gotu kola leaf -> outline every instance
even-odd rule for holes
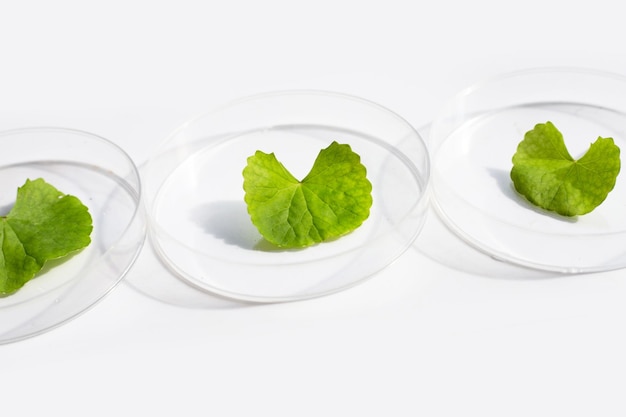
[[[531,130],[527,132],[512,159],[513,165],[510,175],[516,190],[534,204],[542,208],[567,216],[583,215],[590,212],[603,202],[614,187],[620,170],[620,149],[614,143],[613,139],[599,137],[582,157],[576,161],[568,152],[561,133],[550,121],[543,124],[538,124]]]
[[[28,180],[23,186],[18,188],[17,196],[14,206],[6,216],[0,218],[0,294],[11,294],[20,288],[40,271],[46,261],[63,257],[88,245],[91,241],[90,235],[93,229],[92,220],[87,208],[77,197],[64,194],[42,179]]]
[[[334,142],[328,147],[320,151],[310,171],[302,181],[297,180],[276,158],[273,152],[269,154],[259,151],[249,158],[243,173],[244,181],[245,199],[252,222],[264,238],[278,246],[288,248],[305,247],[344,235],[359,227],[368,218],[372,202],[372,186],[366,175],[366,168],[361,164],[359,155],[352,151],[349,145]]]

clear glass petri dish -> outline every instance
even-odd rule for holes
[[[430,126],[429,145],[433,159],[432,188],[434,205],[442,219],[454,232],[468,243],[498,259],[533,268],[564,273],[582,273],[617,269],[626,266],[626,217],[623,213],[626,206],[626,179],[620,173],[615,187],[604,202],[589,214],[568,218],[534,207],[515,191],[510,178],[511,160],[524,134],[538,123],[552,122],[561,132],[573,158],[581,157],[598,137],[611,137],[621,149],[626,150],[626,79],[619,75],[586,69],[566,68],[529,69],[502,75],[474,85],[461,92],[446,105]]]
[[[0,207],[5,215],[15,201],[17,189],[29,179],[41,178],[65,194],[77,196],[88,208],[94,222],[90,245],[71,257],[46,264],[38,275],[13,294],[0,296],[0,344],[18,341],[48,331],[80,315],[109,293],[121,280],[134,262],[145,240],[146,220],[140,201],[141,190],[139,173],[129,156],[120,148],[104,138],[82,131],[58,128],[27,128],[0,132],[0,143],[4,151],[0,153]]]
[[[190,285],[225,297],[254,302],[283,302],[318,297],[351,287],[386,267],[410,246],[423,225],[427,204],[426,191],[429,179],[429,157],[424,143],[417,131],[400,116],[381,106],[363,99],[336,93],[317,91],[286,91],[258,95],[234,101],[189,121],[168,137],[145,166],[144,184],[151,239],[157,253],[176,274]],[[361,158],[373,187],[373,205],[368,219],[356,230],[336,240],[297,250],[281,250],[265,241],[250,220],[244,200],[242,172],[249,157],[258,150],[275,155],[297,178],[303,178],[310,169],[318,152],[333,141],[349,144]]]

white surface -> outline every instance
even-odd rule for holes
[[[145,252],[125,281],[95,307],[77,319],[46,334],[0,348],[0,414],[10,416],[49,414],[57,415],[372,416],[550,416],[625,415],[626,361],[626,272],[557,277],[500,264],[463,246],[431,216],[414,250],[364,284],[333,296],[296,303],[254,306],[237,305],[194,291],[173,277]],[[530,0],[518,3],[487,1],[398,2],[324,1],[305,3],[282,1],[110,1],[106,2],[38,1],[5,2],[0,8],[0,129],[37,125],[54,125],[87,130],[121,144],[140,165],[159,141],[189,117],[227,100],[263,91],[290,88],[318,88],[358,95],[385,105],[419,128],[426,127],[442,104],[457,91],[482,78],[502,72],[536,66],[572,65],[626,73],[625,28],[619,3],[602,0],[587,4]]]

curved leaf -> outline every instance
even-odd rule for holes
[[[537,124],[534,129],[526,133],[513,158],[513,167],[510,174],[516,190],[534,204],[547,210],[553,211],[565,216],[583,215],[590,212],[603,202],[614,187],[620,170],[620,149],[614,143],[613,139],[599,137],[582,157],[576,160],[570,155],[564,143],[562,135],[550,121],[544,124]]]
[[[247,167],[243,170],[245,198],[252,221],[262,235],[269,241],[279,246],[291,248],[308,246],[344,235],[359,227],[368,217],[372,201],[372,186],[366,176],[366,169],[360,162],[360,157],[352,151],[349,145],[333,142],[328,148],[321,150],[310,172],[302,181],[298,181],[276,158],[273,153],[269,154],[259,151],[249,158]]]

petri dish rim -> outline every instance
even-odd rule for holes
[[[58,156],[47,159],[40,154],[31,160],[26,159],[19,162],[0,165],[0,170],[18,169],[40,171],[56,171],[73,170],[90,173],[113,185],[110,191],[114,193],[120,191],[125,194],[126,201],[132,201],[132,208],[125,212],[125,224],[115,232],[117,236],[98,253],[90,255],[84,266],[79,267],[80,271],[60,283],[49,286],[48,291],[30,294],[24,299],[2,305],[2,299],[11,300],[12,294],[0,297],[0,316],[4,314],[12,319],[21,320],[14,328],[0,328],[0,345],[16,342],[43,334],[59,327],[87,312],[111,292],[123,279],[132,267],[144,244],[146,221],[141,202],[142,196],[142,187],[138,170],[130,156],[118,145],[102,136],[79,129],[53,126],[34,126],[17,128],[0,131],[0,140],[15,140],[22,135],[46,137],[46,145],[55,145],[57,140],[84,141],[85,147],[94,146],[102,147],[114,155],[115,161],[107,161],[83,162],[74,155],[66,159]],[[79,257],[83,251],[90,250],[91,245],[98,246],[104,242],[97,241],[97,234],[92,234],[92,243],[86,249],[59,262],[62,268],[65,263],[70,266],[74,256]],[[43,271],[25,285],[44,279],[59,266],[44,265]],[[113,164],[120,164],[127,175],[123,178],[115,172],[118,167]],[[114,273],[100,270],[105,264],[113,267]],[[94,285],[95,289],[80,287],[89,281]],[[76,292],[80,288],[87,291],[82,299]],[[91,212],[96,228],[96,219],[101,213]],[[127,252],[124,256],[116,258],[117,250]],[[91,268],[95,268],[94,276],[90,277]],[[120,264],[114,262],[120,259],[124,261]],[[16,292],[25,291],[26,286]]]
[[[561,107],[580,107],[582,118],[593,119],[586,113],[598,112],[604,119],[613,116],[626,119],[626,108],[617,108],[613,105],[606,105],[600,101],[602,92],[608,90],[607,85],[614,84],[626,92],[626,77],[618,74],[586,68],[548,67],[550,68],[534,68],[502,74],[482,80],[462,90],[451,99],[447,103],[432,123],[429,139],[433,162],[432,201],[435,211],[451,231],[464,241],[482,252],[499,260],[535,269],[564,273],[585,273],[624,268],[626,264],[626,253],[618,259],[610,258],[570,264],[562,261],[554,262],[544,259],[538,260],[528,253],[516,253],[506,246],[508,237],[503,239],[504,243],[502,247],[489,240],[485,234],[469,227],[461,215],[452,208],[450,195],[457,191],[444,178],[444,169],[440,169],[441,164],[449,163],[440,153],[455,134],[482,117],[491,116],[495,117],[512,109],[522,109],[556,111]],[[598,92],[593,94],[589,100],[584,97],[576,97],[574,92],[564,100],[555,97],[551,100],[542,97],[536,101],[531,91],[532,100],[527,100],[514,87],[510,88],[521,96],[510,99],[517,102],[513,104],[507,100],[500,108],[497,104],[498,98],[486,97],[487,92],[493,92],[495,86],[506,86],[517,82],[521,84],[526,83],[536,78],[541,81],[551,77],[580,78],[585,84],[582,88],[589,88],[587,84],[598,83]],[[571,237],[595,239],[605,237],[618,238],[626,232],[626,228],[597,232],[591,232],[584,230],[579,234],[570,232],[564,233],[552,230],[534,231],[514,221],[508,221],[504,218],[483,213],[472,215],[492,229],[496,229],[496,223],[509,228],[509,232],[530,235],[534,238],[563,239]],[[457,202],[477,212],[481,211],[480,205],[475,206],[459,192]],[[528,208],[538,211],[538,216],[558,216],[533,207],[528,203]],[[477,144],[472,141],[467,147]],[[522,138],[518,137],[515,147]],[[608,92],[607,99],[612,98]],[[559,93],[557,86],[555,95]]]
[[[412,205],[410,212],[405,213],[407,217],[421,206],[428,197],[428,186],[430,178],[430,160],[425,143],[417,131],[403,118],[396,113],[377,103],[358,97],[341,93],[319,90],[284,90],[256,94],[231,101],[194,116],[172,132],[160,145],[146,165],[148,172],[152,161],[161,155],[177,148],[170,143],[196,123],[215,117],[219,117],[220,112],[225,111],[246,103],[275,98],[312,96],[344,100],[357,103],[384,113],[410,130],[413,138],[417,138],[425,153],[422,157],[425,163],[419,168],[415,166],[415,162],[401,150],[381,138],[372,136],[370,140],[378,146],[386,148],[386,151],[403,163],[410,172],[421,191],[420,197]],[[149,195],[146,199],[146,210],[148,214],[151,233],[150,240],[161,258],[177,275],[190,284],[203,290],[236,299],[255,302],[275,302],[292,301],[317,297],[343,290],[357,284],[358,282],[313,294],[292,296],[288,295],[259,295],[248,294],[219,287],[197,283],[194,277],[187,273],[172,260],[160,243],[165,239],[179,242],[187,250],[199,256],[212,258],[217,261],[234,264],[244,263],[252,267],[269,267],[273,262],[263,261],[249,261],[233,262],[223,259],[219,255],[209,255],[187,243],[182,242],[155,219],[154,213],[157,197],[151,198]],[[300,260],[281,262],[281,265],[302,266],[308,263],[313,264],[335,257],[341,257],[362,250],[359,246],[318,259]],[[403,245],[402,249],[385,266],[389,264],[408,249],[419,233],[421,225]],[[290,123],[268,123],[271,129],[280,130]],[[227,136],[216,142],[200,148],[200,150],[229,141],[231,138]],[[145,182],[147,187],[152,187],[149,171]],[[159,184],[154,192],[158,195],[163,184]],[[381,270],[379,269],[367,275],[368,277]],[[395,230],[389,230],[385,234],[393,234]],[[179,147],[185,147],[185,143],[178,143]],[[191,157],[196,154],[192,153],[187,157]],[[255,127],[252,132],[259,131]],[[316,127],[322,126],[315,123]]]

